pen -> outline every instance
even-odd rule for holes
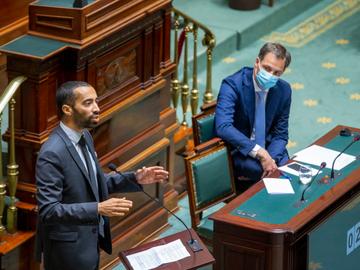
[[[291,176],[290,176],[282,171],[280,171],[280,175],[281,175],[291,181],[292,181],[292,180]]]

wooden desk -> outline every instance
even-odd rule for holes
[[[358,160],[345,167],[349,171],[329,186],[315,181],[307,194],[310,198],[314,196],[313,200],[298,210],[292,210],[293,204],[285,204],[271,205],[273,200],[281,201],[280,195],[264,195],[265,199],[252,213],[244,211],[237,215],[235,213],[251,203],[260,194],[266,194],[262,180],[239,196],[211,217],[214,221],[214,255],[216,260],[215,269],[221,270],[232,269],[258,270],[262,269],[271,270],[282,270],[293,269],[298,270],[311,269],[330,269],[319,263],[309,261],[309,240],[314,233],[326,223],[337,217],[338,213],[348,209],[356,210],[356,214],[350,213],[360,223],[360,161]],[[289,214],[283,209],[288,209],[297,213],[280,222],[274,219],[274,223],[261,221],[264,214],[255,216],[257,211],[263,213],[267,208],[271,209],[269,215],[271,221],[272,215],[280,217],[279,213],[284,213],[283,217]],[[339,125],[314,143],[320,145],[328,145],[337,136],[343,127]],[[294,178],[292,182],[295,192],[293,203],[300,199],[301,191]],[[329,256],[345,256],[346,246],[346,229],[343,235],[345,245],[340,247],[342,254],[329,254]],[[353,144],[354,148],[351,154],[360,154],[360,143]],[[360,261],[360,247],[352,253],[352,257]],[[326,238],[318,243],[325,249],[330,248]],[[311,195],[327,187],[327,191],[322,192],[319,196]],[[329,173],[330,169],[326,169],[318,179],[322,178],[324,173]],[[346,269],[358,269],[354,266]],[[360,129],[351,129],[358,132]]]

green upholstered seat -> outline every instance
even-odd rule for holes
[[[214,123],[215,113],[211,113],[213,114],[209,114],[205,117],[198,119],[198,126],[197,126],[199,137],[199,142],[200,144],[210,140],[211,139],[215,137],[216,137],[214,129]]]
[[[201,108],[201,113],[197,114],[192,117],[193,131],[194,144],[197,145],[208,141],[216,137],[214,126],[214,124],[216,103],[215,101],[211,103],[203,105]]]
[[[207,146],[204,150],[196,151],[194,155],[185,158],[187,177],[189,203],[192,222],[192,226],[207,243],[211,245],[212,239],[213,223],[207,217],[224,205],[224,201],[236,195],[229,152],[222,141],[214,141],[215,145]],[[194,150],[201,149],[201,145],[195,148]]]
[[[232,187],[231,174],[228,163],[229,163],[226,146],[216,151],[210,153],[198,159],[191,161],[192,172],[194,181],[193,184],[193,188],[195,192],[195,200],[197,208],[201,208],[213,202],[226,196],[232,192]]]

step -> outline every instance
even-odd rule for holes
[[[270,8],[267,4],[262,4],[259,9],[251,11],[245,11],[235,10],[228,7],[228,2],[221,0],[212,0],[214,1],[204,0],[191,1],[185,0],[173,0],[174,7],[207,26],[212,30],[216,38],[216,46],[214,50],[213,57],[214,63],[218,63],[225,57],[233,52],[244,48],[253,42],[289,20],[300,14],[318,2],[317,0],[275,0],[274,6]],[[198,46],[198,70],[204,70],[206,67],[206,47]],[[189,47],[189,52],[192,52],[192,42],[190,38]],[[191,68],[193,56],[190,56],[189,65]]]

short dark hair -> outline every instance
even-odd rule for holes
[[[81,87],[91,87],[91,85],[86,82],[80,81],[69,81],[64,83],[58,87],[56,94],[56,101],[58,113],[59,117],[61,118],[64,114],[62,110],[62,106],[65,105],[74,106],[75,102],[75,97],[76,99],[74,92],[75,89]]]
[[[284,46],[279,43],[274,43],[268,42],[267,44],[266,42],[260,50],[258,56],[260,60],[263,60],[266,54],[271,53],[273,53],[276,57],[281,59],[285,59],[285,65],[284,69],[288,67],[290,65],[291,59],[291,55]]]

